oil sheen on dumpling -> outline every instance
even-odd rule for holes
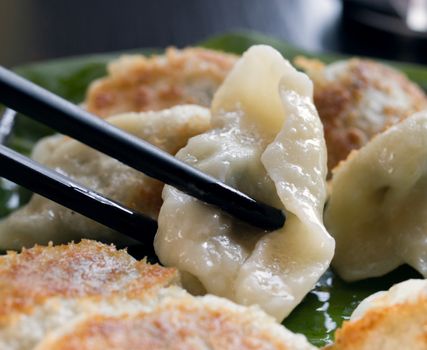
[[[335,237],[337,245],[333,266],[342,278],[350,281],[383,275],[406,262],[427,277],[427,112],[420,112],[378,135],[357,152],[352,153],[346,161],[341,163],[335,171],[331,184],[332,190],[328,206],[325,213],[325,222],[330,233]]]
[[[69,138],[59,135],[55,135],[41,140],[36,146],[33,152],[34,159],[74,179],[78,182],[127,206],[157,218],[161,203],[162,183],[126,166],[122,163]],[[0,250],[17,249],[37,244],[46,244],[50,241],[61,243],[80,238],[91,238],[120,243],[131,243],[125,237],[95,222],[38,195],[33,195],[29,203],[0,222]],[[189,138],[210,129],[210,111],[200,106],[176,106],[171,109],[155,112],[130,113],[108,118],[110,123],[155,145],[170,153],[174,154],[187,143]]]
[[[298,72],[275,50],[266,46],[256,46],[249,49],[237,64],[215,95],[212,108],[213,130],[195,137],[177,154],[178,158],[218,178],[228,184],[260,200],[287,211],[287,221],[283,228],[273,232],[265,232],[232,219],[219,210],[198,201],[169,186],[164,187],[163,196],[164,202],[159,215],[159,228],[155,241],[156,252],[163,264],[176,266],[187,276],[186,287],[192,291],[198,282],[207,292],[226,297],[244,305],[257,304],[277,319],[282,320],[302,299],[329,265],[334,249],[334,242],[323,226],[322,213],[326,195],[325,181],[326,173],[326,152],[322,126],[312,101],[312,83],[304,74]]]

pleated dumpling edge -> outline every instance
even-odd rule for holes
[[[322,213],[326,197],[326,150],[322,126],[312,101],[312,84],[308,77],[297,71],[275,50],[266,46],[256,46],[249,49],[235,66],[214,98],[212,112],[213,130],[192,138],[187,145],[176,156],[181,159],[255,198],[285,210],[287,215],[285,227],[273,232],[265,232],[232,219],[218,210],[202,203],[167,185],[163,192],[164,203],[159,214],[159,228],[155,242],[156,251],[162,263],[179,268],[186,275],[192,276],[186,286],[191,290],[196,280],[207,292],[227,297],[239,303],[247,305],[257,304],[280,321],[287,316],[309,291],[328,267],[334,253],[334,241],[323,226]]]

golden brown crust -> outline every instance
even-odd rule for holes
[[[124,56],[110,64],[108,68],[109,75],[92,83],[88,91],[85,104],[87,109],[94,114],[105,117],[124,112],[135,111],[161,110],[180,104],[196,104],[208,107],[214,93],[225,78],[237,59],[234,55],[222,53],[200,48],[191,48],[180,50],[169,48],[163,56],[153,56],[148,58],[141,55]]]
[[[305,69],[314,82],[314,101],[323,123],[328,151],[328,166],[329,170],[333,169],[340,161],[345,159],[351,150],[358,149],[368,142],[372,137],[416,112],[427,108],[427,97],[419,87],[410,81],[401,73],[387,66],[370,60],[354,59],[338,63],[342,65],[339,69],[336,63],[329,66],[325,66],[316,61],[299,58],[296,63]]]
[[[360,319],[353,321],[344,322],[342,328],[337,330],[335,337],[335,344],[327,349],[340,350],[353,350],[374,349],[379,350],[408,349],[415,350],[427,349],[427,299],[423,296],[414,301],[402,303],[370,310]]]
[[[201,302],[195,298],[182,298],[163,303],[150,312],[144,312],[131,315],[127,314],[116,317],[95,315],[67,331],[61,336],[49,339],[40,345],[36,350],[85,350],[110,349],[114,350],[125,349],[186,349],[260,349],[312,349],[306,341],[295,335],[283,335],[284,329],[278,330],[274,327],[283,327],[267,319],[269,328],[257,322],[256,316],[261,317],[260,322],[266,322],[262,314],[253,315],[251,309],[231,309],[229,303]]]
[[[77,297],[122,295],[134,296],[141,295],[151,289],[168,285],[175,282],[178,278],[176,269],[147,264],[145,261],[137,261],[123,250],[116,250],[114,246],[87,240],[84,240],[78,244],[73,244],[43,247],[39,246],[29,249],[25,249],[20,253],[10,252],[6,255],[0,257],[0,324],[7,321],[8,317],[18,312],[28,312],[37,305],[52,297],[62,297],[73,298]]]

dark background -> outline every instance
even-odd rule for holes
[[[0,64],[12,66],[28,62],[72,55],[147,47],[182,46],[194,44],[212,35],[243,29],[256,31],[282,39],[302,48],[314,51],[333,51],[361,55],[368,55],[399,60],[427,63],[427,51],[425,36],[411,33],[399,27],[398,22],[386,22],[393,13],[384,5],[387,0],[360,1],[320,0],[130,0],[113,1],[104,0],[0,0]],[[381,8],[380,17],[366,17],[366,9],[359,7],[360,3],[369,3]]]

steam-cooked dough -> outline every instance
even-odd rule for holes
[[[365,146],[358,151],[351,153],[348,159],[335,169],[331,183],[331,194],[325,213],[325,222],[329,232],[335,237],[337,246],[333,266],[341,277],[349,281],[384,275],[400,265],[407,263],[419,271],[422,275],[427,276],[427,195],[427,121],[427,112],[420,112],[376,136]]]
[[[163,184],[105,155],[69,138],[57,135],[43,139],[38,143],[33,152],[34,159],[70,177],[91,189],[101,193],[129,207],[147,214],[156,219],[161,205],[161,193]],[[118,233],[38,195],[34,195],[28,204],[0,221],[0,250],[11,249],[19,249],[24,246],[29,247],[35,244],[46,244],[50,241],[61,243],[84,237],[100,239],[117,243],[134,243]],[[202,133],[210,128],[210,114],[207,109],[197,106],[178,106],[171,109],[157,112],[131,113],[109,118],[110,123],[153,144],[169,153],[174,154],[185,145],[190,137]]]
[[[423,350],[427,348],[427,280],[408,280],[392,287],[389,291],[376,293],[363,301],[354,312],[350,320],[344,323],[341,329],[337,330],[335,337],[335,344],[329,348],[333,350],[398,350],[402,349]]]
[[[225,78],[237,59],[234,55],[219,52],[200,48],[191,48],[180,50],[169,48],[164,55],[148,57],[140,55],[123,56],[108,65],[108,76],[92,83],[88,90],[85,104],[88,111],[100,116],[105,117],[125,112],[133,112],[164,109],[181,104],[194,104],[209,107],[213,96],[215,92]]]
[[[332,169],[354,149],[358,149],[367,143],[372,137],[416,112],[427,109],[427,98],[424,92],[414,83],[410,81],[400,72],[386,65],[366,59],[352,59],[335,62],[326,66],[318,61],[299,58],[296,62],[305,69],[314,82],[314,102],[324,126],[325,136],[328,152],[328,169]]]
[[[206,205],[170,187],[165,187],[163,194],[164,202],[159,217],[159,228],[155,241],[156,251],[161,261],[168,266],[177,266],[188,278],[185,286],[191,290],[195,284],[200,284],[209,292],[248,305],[257,304],[278,320],[282,320],[302,299],[329,265],[334,249],[334,242],[323,226],[322,215],[326,194],[326,152],[322,126],[312,101],[312,84],[304,74],[297,72],[276,50],[266,46],[256,46],[249,49],[235,66],[215,96],[212,109],[214,129],[190,140],[187,146],[177,154],[178,158],[212,175],[257,199],[286,210],[287,220],[284,228],[268,233],[234,220],[216,209]]]

